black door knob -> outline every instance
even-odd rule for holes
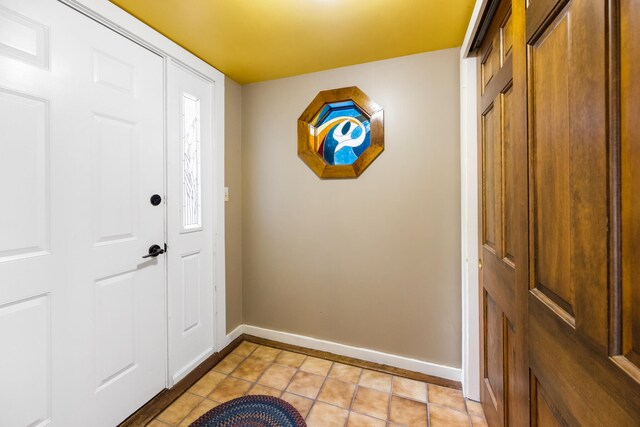
[[[160,255],[161,254],[165,253],[165,250],[158,245],[154,244],[149,249],[148,254],[142,257],[143,258],[149,258],[154,257],[154,258]]]
[[[153,194],[150,199],[150,203],[154,206],[158,206],[161,202],[162,201],[162,197],[160,195],[156,194]]]

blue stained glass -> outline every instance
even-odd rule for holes
[[[327,104],[322,108],[311,122],[310,132],[320,139],[318,154],[330,165],[352,165],[370,145],[370,120],[353,101],[342,101]]]

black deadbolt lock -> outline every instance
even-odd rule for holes
[[[150,201],[153,206],[157,206],[161,203],[162,199],[160,195],[156,194],[153,194],[155,195],[151,196]]]

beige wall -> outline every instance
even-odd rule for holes
[[[232,80],[225,78],[225,184],[230,190],[229,202],[225,203],[225,253],[226,261],[225,265],[226,273],[226,328],[228,333],[243,323],[242,278],[242,198],[241,147],[241,86]]]
[[[242,239],[244,323],[382,351],[455,367],[461,367],[459,131],[459,49],[450,49],[249,85],[242,88],[242,138],[243,220]],[[296,156],[297,118],[320,90],[356,85],[385,109],[385,152],[356,180],[321,180]]]

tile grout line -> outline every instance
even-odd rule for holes
[[[274,388],[269,386],[263,385],[258,382],[273,365],[284,366],[276,363],[278,357],[284,350],[279,349],[271,347],[260,345],[258,344],[251,354],[255,353],[258,348],[262,347],[275,349],[279,351],[272,361],[268,362],[262,359],[258,358],[260,360],[268,364],[264,371],[260,374],[256,380],[251,382],[252,386],[249,389],[244,395],[247,395],[251,391],[258,385],[276,390],[278,390]],[[283,390],[280,397],[284,394],[285,390]]]
[[[228,376],[232,376],[234,378],[242,380],[248,382],[255,383],[254,381],[250,381],[245,378],[243,378],[236,376],[231,375],[245,362],[252,356],[259,347],[256,347],[250,354],[246,356],[245,355],[243,360],[228,374]],[[256,358],[262,362],[266,362],[260,358]],[[258,378],[261,377],[262,373],[261,373]],[[242,357],[244,356],[239,356]]]
[[[364,369],[359,367],[360,371],[360,375],[359,373],[358,378],[356,381],[354,392],[352,399],[352,401],[349,408],[349,411],[347,419],[347,424],[349,423],[348,422],[351,417],[352,412],[354,403],[355,403],[356,398],[359,387],[359,383],[361,378],[364,371]]]
[[[298,372],[300,372],[300,368],[304,363],[307,357],[305,354],[304,357],[301,362],[299,366],[295,368],[295,372],[294,373],[285,387],[283,391],[283,396],[285,392],[286,393],[292,394],[296,396],[300,396],[295,393],[291,392],[288,391],[289,386],[290,386]],[[306,415],[305,418],[306,420]]]
[[[188,415],[206,398],[201,398],[203,399],[188,412],[175,424],[171,424],[165,423],[173,427],[177,427],[183,421],[188,417]],[[200,398],[201,396],[191,393],[187,389],[183,394],[178,397],[178,399],[170,405],[167,409],[169,408],[176,402],[180,399],[187,394],[191,394]],[[160,420],[158,421],[165,422],[161,420]]]
[[[386,392],[389,396],[389,401],[387,409],[387,415],[385,419],[381,419],[374,415],[357,412],[356,413],[379,420],[384,421],[388,424],[394,421],[390,420],[391,414],[391,406],[393,395],[393,384],[396,378],[403,378],[405,377],[397,376],[392,374],[380,373],[391,376],[390,390]],[[408,400],[421,404],[425,404],[427,403],[413,398],[399,395],[394,395],[400,398]],[[365,386],[358,384],[358,388],[362,387],[368,389],[378,392],[384,393],[383,391],[378,389]],[[408,427],[403,424],[398,424],[394,422],[394,424],[404,427]],[[362,375],[367,368],[362,368]],[[424,382],[420,381],[426,386],[429,384]],[[371,371],[374,372],[379,372],[377,371]],[[357,381],[360,382],[360,379]]]
[[[283,392],[281,396],[285,393],[293,394],[293,395],[306,398],[308,397],[297,395],[299,394],[288,391],[288,389],[296,375],[301,371],[300,368],[308,357],[307,355],[303,355],[304,357],[301,362],[299,366],[295,368],[296,370],[290,379]],[[313,402],[307,414],[304,418],[306,421],[306,419],[310,413],[313,406]],[[283,351],[287,351],[285,350],[280,350]],[[295,353],[298,354],[302,354],[300,353]]]
[[[315,399],[309,399],[313,401],[306,416],[305,417],[305,421],[310,415],[313,408],[314,407],[317,400],[317,395]],[[300,372],[307,372],[305,371],[301,371],[301,367],[304,363],[304,361],[303,362],[298,368],[296,373],[294,377]],[[290,392],[292,394],[302,397],[309,398],[306,396],[302,396],[296,393]],[[308,358],[310,356],[306,356],[304,360]],[[293,378],[292,376],[292,380],[293,382]]]
[[[218,402],[208,397],[220,386],[220,384],[230,377],[235,379],[244,380],[244,379],[233,376],[232,377],[232,373],[243,363],[247,360],[250,356],[258,347],[255,348],[245,356],[235,353],[239,347],[239,346],[220,362],[224,361],[224,360],[231,355],[234,355],[243,359],[235,366],[231,369],[229,373],[225,373],[218,371],[214,371],[215,365],[206,375],[210,372],[216,372],[225,375],[225,379],[221,380],[211,391],[211,392],[204,398],[214,402]],[[218,404],[222,404],[226,402],[221,402]]]
[[[286,366],[284,365],[278,364],[276,361],[277,359],[283,351],[284,350],[276,349],[279,350],[279,351],[272,361],[269,364],[254,383],[254,385],[250,390],[250,391],[257,386],[260,385],[264,387],[269,388],[276,390],[278,390],[276,388],[262,384],[259,383],[260,379],[262,379],[266,373],[272,366],[276,365],[281,366]],[[280,395],[284,394],[284,390],[283,389]]]
[[[396,377],[392,375],[391,382],[391,387],[389,395],[389,400],[387,413],[387,417],[386,422],[387,420],[387,426],[391,421],[391,409],[393,394],[393,388],[395,381]]]
[[[426,390],[426,400],[427,420],[427,427],[431,427],[431,410],[430,412],[431,404],[429,394],[430,385],[428,384],[427,383]]]
[[[204,397],[199,403],[198,401],[198,404],[194,406],[194,408],[185,415],[185,417],[175,426],[179,426],[193,411],[195,411],[198,406],[208,398]],[[195,396],[202,397],[194,393],[191,393],[187,390],[184,394],[189,393]]]
[[[335,363],[335,362],[331,361],[330,360],[331,364],[318,391],[311,407],[307,416],[310,416],[313,408],[315,407],[317,402],[318,402],[318,398],[326,382],[330,372],[333,367]],[[343,427],[346,426],[346,420],[344,425],[343,423]]]
[[[469,424],[470,427],[473,427],[473,421],[471,415],[469,411],[469,408],[467,403],[467,399],[465,398],[464,397],[465,408],[468,416]]]
[[[271,366],[275,364],[276,357],[274,357],[273,361],[266,363],[268,363],[265,369],[260,374],[256,379],[256,380],[252,382],[252,386],[249,389],[245,394],[246,396],[251,391],[259,384],[260,386],[259,381],[264,375]],[[267,362],[265,360],[259,359],[264,362]],[[277,353],[278,355],[281,351]]]
[[[466,411],[462,410],[446,405],[435,402],[430,402],[437,407],[446,409],[452,411],[464,414],[467,414],[472,415]]]

